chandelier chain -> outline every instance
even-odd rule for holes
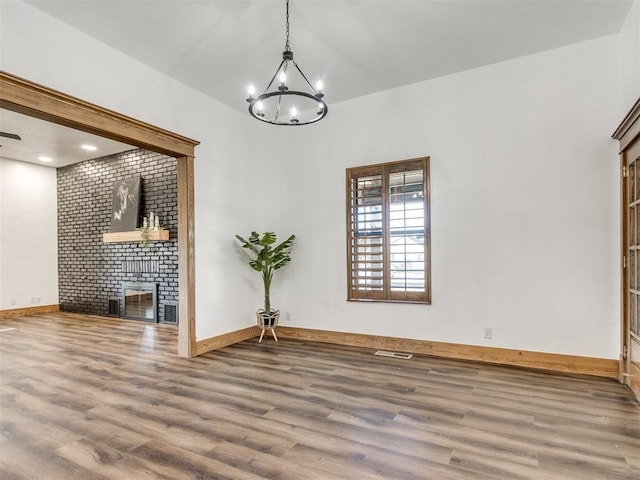
[[[286,0],[286,36],[285,51],[290,51],[289,32],[290,28],[289,27],[289,0]]]

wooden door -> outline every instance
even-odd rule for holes
[[[630,387],[640,402],[640,101],[639,99],[612,137],[620,141],[622,187],[621,192],[622,234],[622,296],[621,334],[622,353],[621,372],[623,381]]]
[[[625,179],[623,193],[626,198],[626,240],[626,254],[623,258],[623,265],[625,277],[625,308],[623,308],[623,374],[627,383],[640,399],[640,263],[640,155],[627,151],[624,155],[623,175]],[[635,143],[640,151],[640,142]]]

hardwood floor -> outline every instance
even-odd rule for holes
[[[405,360],[373,356],[371,350],[289,340],[251,340],[192,359],[178,359],[176,327],[68,314],[43,315],[0,320],[0,476],[3,480],[138,479],[280,479],[284,480],[453,479],[640,479],[640,407],[625,387],[610,379],[552,374],[418,356]]]

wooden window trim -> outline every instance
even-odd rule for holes
[[[347,301],[383,302],[388,303],[408,303],[431,304],[431,259],[430,228],[430,192],[429,157],[421,157],[412,159],[350,168],[346,168],[346,236],[347,258]],[[391,174],[410,171],[423,170],[424,221],[424,261],[425,265],[424,276],[425,292],[392,291],[390,283],[390,227],[389,178]],[[382,184],[381,188],[383,217],[382,237],[383,273],[383,286],[381,290],[361,290],[353,288],[354,272],[352,267],[354,252],[352,240],[353,234],[353,226],[352,181],[357,178],[378,176],[382,176]]]

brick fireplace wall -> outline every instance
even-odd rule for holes
[[[176,159],[164,155],[137,149],[120,154],[91,160],[57,169],[59,296],[61,311],[100,315],[108,315],[109,299],[121,299],[121,284],[131,282],[158,283],[158,297],[157,320],[164,323],[164,305],[178,305],[177,177]],[[142,177],[140,217],[152,212],[160,216],[160,221],[170,232],[170,242],[151,242],[150,248],[143,248],[137,243],[103,243],[102,234],[110,231],[113,188],[116,181],[137,176]],[[119,315],[123,316],[123,307],[121,303]]]

